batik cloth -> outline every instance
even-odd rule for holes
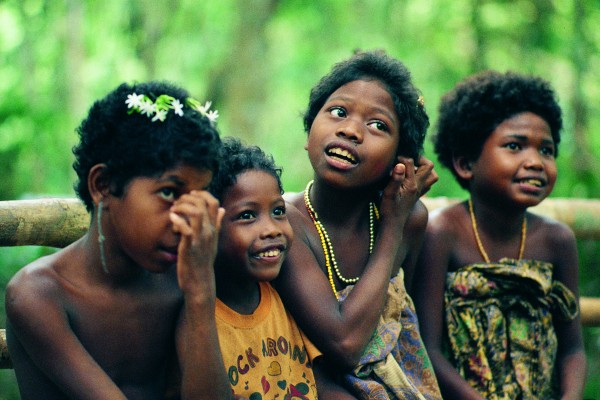
[[[442,399],[431,362],[421,339],[414,304],[405,289],[403,273],[401,269],[399,274],[391,280],[388,288],[387,301],[383,312],[375,332],[359,362],[351,374],[346,375],[344,379],[346,384],[359,399],[377,400],[381,399],[422,400]],[[348,286],[338,293],[339,300],[343,302],[354,286]]]
[[[560,282],[553,280],[553,264],[541,261],[505,259],[497,263],[481,263],[469,265],[447,275],[445,295],[447,338],[453,363],[464,379],[487,399],[558,399],[558,387],[554,369],[557,349],[557,339],[553,323],[557,319],[571,320],[576,317],[578,310],[577,300],[572,292]]]

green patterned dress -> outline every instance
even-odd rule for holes
[[[553,267],[550,263],[530,260],[517,260],[505,258],[496,263],[481,263],[469,265],[447,275],[445,295],[447,338],[453,363],[462,376],[487,399],[554,399],[559,397],[557,393],[558,387],[554,368],[557,349],[557,339],[553,324],[554,319],[574,319],[579,311],[575,295],[561,283],[552,279]]]

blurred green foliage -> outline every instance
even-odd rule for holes
[[[0,5],[0,160],[0,201],[43,196],[73,196],[72,148],[77,138],[74,130],[94,100],[106,94],[121,82],[166,79],[185,86],[197,99],[211,99],[220,112],[219,127],[223,135],[237,135],[270,151],[284,168],[283,180],[287,191],[301,191],[312,172],[303,148],[305,137],[300,119],[308,100],[309,90],[334,63],[349,56],[354,49],[382,48],[407,64],[424,95],[434,131],[439,97],[466,75],[482,69],[512,70],[539,75],[550,81],[557,90],[566,122],[558,161],[560,174],[553,197],[599,198],[600,136],[592,134],[600,129],[600,84],[597,73],[600,69],[600,32],[597,28],[600,10],[596,0],[321,0],[315,3],[298,0],[173,0],[161,2],[150,0],[1,0]],[[599,243],[580,241],[582,294],[600,296]],[[47,250],[27,249],[0,249],[0,294],[15,270]],[[600,379],[593,374],[600,366],[600,328],[587,328],[585,332],[591,373],[585,396],[600,399]],[[431,189],[429,196],[465,197],[448,171],[438,169],[441,181]],[[0,371],[0,400],[17,399],[13,371]],[[425,154],[435,160],[428,141]],[[2,306],[0,326],[5,326]]]

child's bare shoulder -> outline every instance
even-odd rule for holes
[[[42,257],[21,268],[13,277],[8,284],[6,288],[6,311],[8,316],[12,319],[20,315],[27,314],[34,315],[39,312],[43,312],[42,305],[46,307],[62,301],[64,293],[64,278],[57,273],[57,269],[61,269],[65,262],[64,249],[56,253]]]
[[[428,235],[442,236],[446,237],[450,235],[454,235],[459,234],[463,225],[466,214],[463,203],[461,203],[434,209],[429,214],[427,228]]]
[[[549,217],[533,213],[529,213],[528,218],[529,225],[534,229],[544,235],[545,239],[552,244],[557,244],[565,243],[565,241],[575,241],[575,235],[572,229],[565,223]]]

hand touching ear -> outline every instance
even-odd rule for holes
[[[425,195],[430,189],[439,179],[438,175],[434,169],[434,165],[432,161],[421,155],[416,165],[416,171],[417,187],[419,188],[419,192],[421,196]]]

